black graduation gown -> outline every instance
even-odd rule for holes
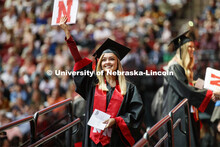
[[[175,63],[175,64],[171,65],[168,70],[169,72],[173,72],[174,75],[169,75],[165,76],[164,81],[164,85],[163,106],[163,116],[167,115],[179,102],[185,98],[187,98],[189,103],[189,109],[192,105],[197,108],[201,111],[204,111],[210,114],[212,114],[214,107],[214,102],[210,100],[211,98],[212,92],[204,89],[200,90],[188,84],[188,81],[185,74],[184,70],[179,64]],[[191,146],[199,146],[199,125],[197,121],[196,123],[192,116],[191,115],[191,123],[190,129],[191,133]],[[174,131],[174,145],[177,146],[186,146],[186,136],[181,133],[177,127]],[[184,111],[185,110],[181,109],[174,116],[174,123],[180,116],[182,120],[183,129],[184,131],[185,127],[184,121],[185,123]]]
[[[127,92],[124,98],[118,113],[117,116],[118,117],[122,118],[129,129],[130,133],[136,142],[137,141],[142,137],[139,132],[139,128],[143,118],[144,113],[143,108],[143,103],[141,98],[135,86],[131,83],[127,82]],[[76,85],[76,92],[80,94],[87,102],[86,109],[85,122],[84,135],[83,140],[84,138],[83,145],[86,147],[95,145],[96,144],[91,145],[91,139],[89,138],[90,130],[90,126],[86,125],[93,111],[93,103],[95,91],[95,89],[97,81],[97,77],[94,75],[91,77],[87,76],[83,76],[77,75],[79,76],[74,76],[74,80]],[[113,127],[110,144],[107,145],[110,146],[131,146],[128,141],[130,141],[128,136],[124,136],[120,129],[121,129],[119,124],[118,124],[113,126]],[[91,60],[85,58],[75,63],[74,70],[75,71],[83,71],[85,70],[92,71],[92,65]],[[106,95],[107,96],[112,95],[112,91],[108,91]],[[110,94],[108,93],[111,92]],[[99,145],[100,147],[100,142]]]

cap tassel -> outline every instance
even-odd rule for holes
[[[96,74],[97,68],[97,61],[98,63],[97,58],[95,58],[96,62],[95,72]]]
[[[180,46],[179,49],[180,47],[180,58],[182,61],[181,50],[181,39],[179,38],[178,42]]]

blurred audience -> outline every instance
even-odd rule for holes
[[[67,46],[65,42],[65,34],[58,26],[51,26],[51,20],[53,5],[53,0],[38,0],[34,1],[28,0],[2,0],[0,7],[0,109],[0,126],[33,113],[47,106],[68,98],[75,100],[81,100],[75,92],[75,89],[71,75],[59,76],[55,75],[55,70],[68,71],[72,71],[74,63]],[[71,26],[71,34],[76,42],[82,56],[87,56],[91,58],[94,51],[106,38],[110,37],[120,43],[130,48],[131,51],[122,62],[125,70],[143,70],[148,69],[159,70],[174,56],[167,46],[170,41],[179,31],[171,29],[177,16],[175,12],[183,10],[188,0],[121,0],[88,0],[84,1],[80,1],[77,17],[77,23]],[[205,71],[200,69],[205,65],[220,69],[220,64],[216,61],[220,56],[219,48],[220,44],[220,3],[215,0],[210,0],[209,5],[205,8],[204,13],[194,19],[195,35],[197,41],[198,56],[197,56],[200,66],[197,62],[195,72],[203,76]],[[145,103],[150,103],[154,94],[161,85],[161,78],[155,77],[148,80],[142,80],[146,77],[127,77],[139,88]],[[29,130],[21,130],[17,127],[9,131],[7,139],[4,139],[4,144],[11,142],[21,141],[23,136]],[[60,109],[52,112],[59,115],[63,113]],[[45,123],[42,117],[40,123]],[[207,56],[207,52],[211,54]]]

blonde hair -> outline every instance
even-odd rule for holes
[[[188,82],[193,83],[194,83],[193,78],[193,69],[192,71],[194,64],[194,58],[191,58],[188,51],[189,42],[186,43],[181,46],[181,59],[180,56],[180,49],[179,47],[175,56],[175,59],[176,57],[178,63],[184,68],[185,74],[188,80]]]
[[[125,95],[126,93],[126,80],[124,75],[122,74],[121,74],[117,76],[121,92],[122,95]],[[104,91],[108,91],[107,86],[105,82],[105,79],[104,75],[100,74],[96,74],[99,81],[98,80],[99,89],[103,90]],[[103,56],[105,55],[103,54],[102,54],[97,64],[97,67],[96,72],[97,72],[101,73],[102,69],[101,65]],[[123,71],[123,69],[119,59],[117,57],[117,70],[121,72]]]

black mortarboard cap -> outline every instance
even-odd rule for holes
[[[186,43],[192,41],[194,41],[189,37],[187,37],[187,33],[189,33],[189,30],[180,35],[174,38],[169,44],[170,46],[173,42],[174,46],[174,51],[175,51],[180,47]]]
[[[96,51],[93,55],[94,56],[96,57],[94,58],[100,58],[100,56],[104,53],[113,53],[121,60],[125,57],[130,50],[130,49],[112,40],[108,38]]]
[[[176,37],[169,43],[169,47],[172,43],[173,45],[173,51],[176,51],[179,47],[180,49],[180,59],[181,57],[181,46],[188,42],[193,41],[193,39],[191,39],[191,38],[187,36],[189,32],[189,30]]]

